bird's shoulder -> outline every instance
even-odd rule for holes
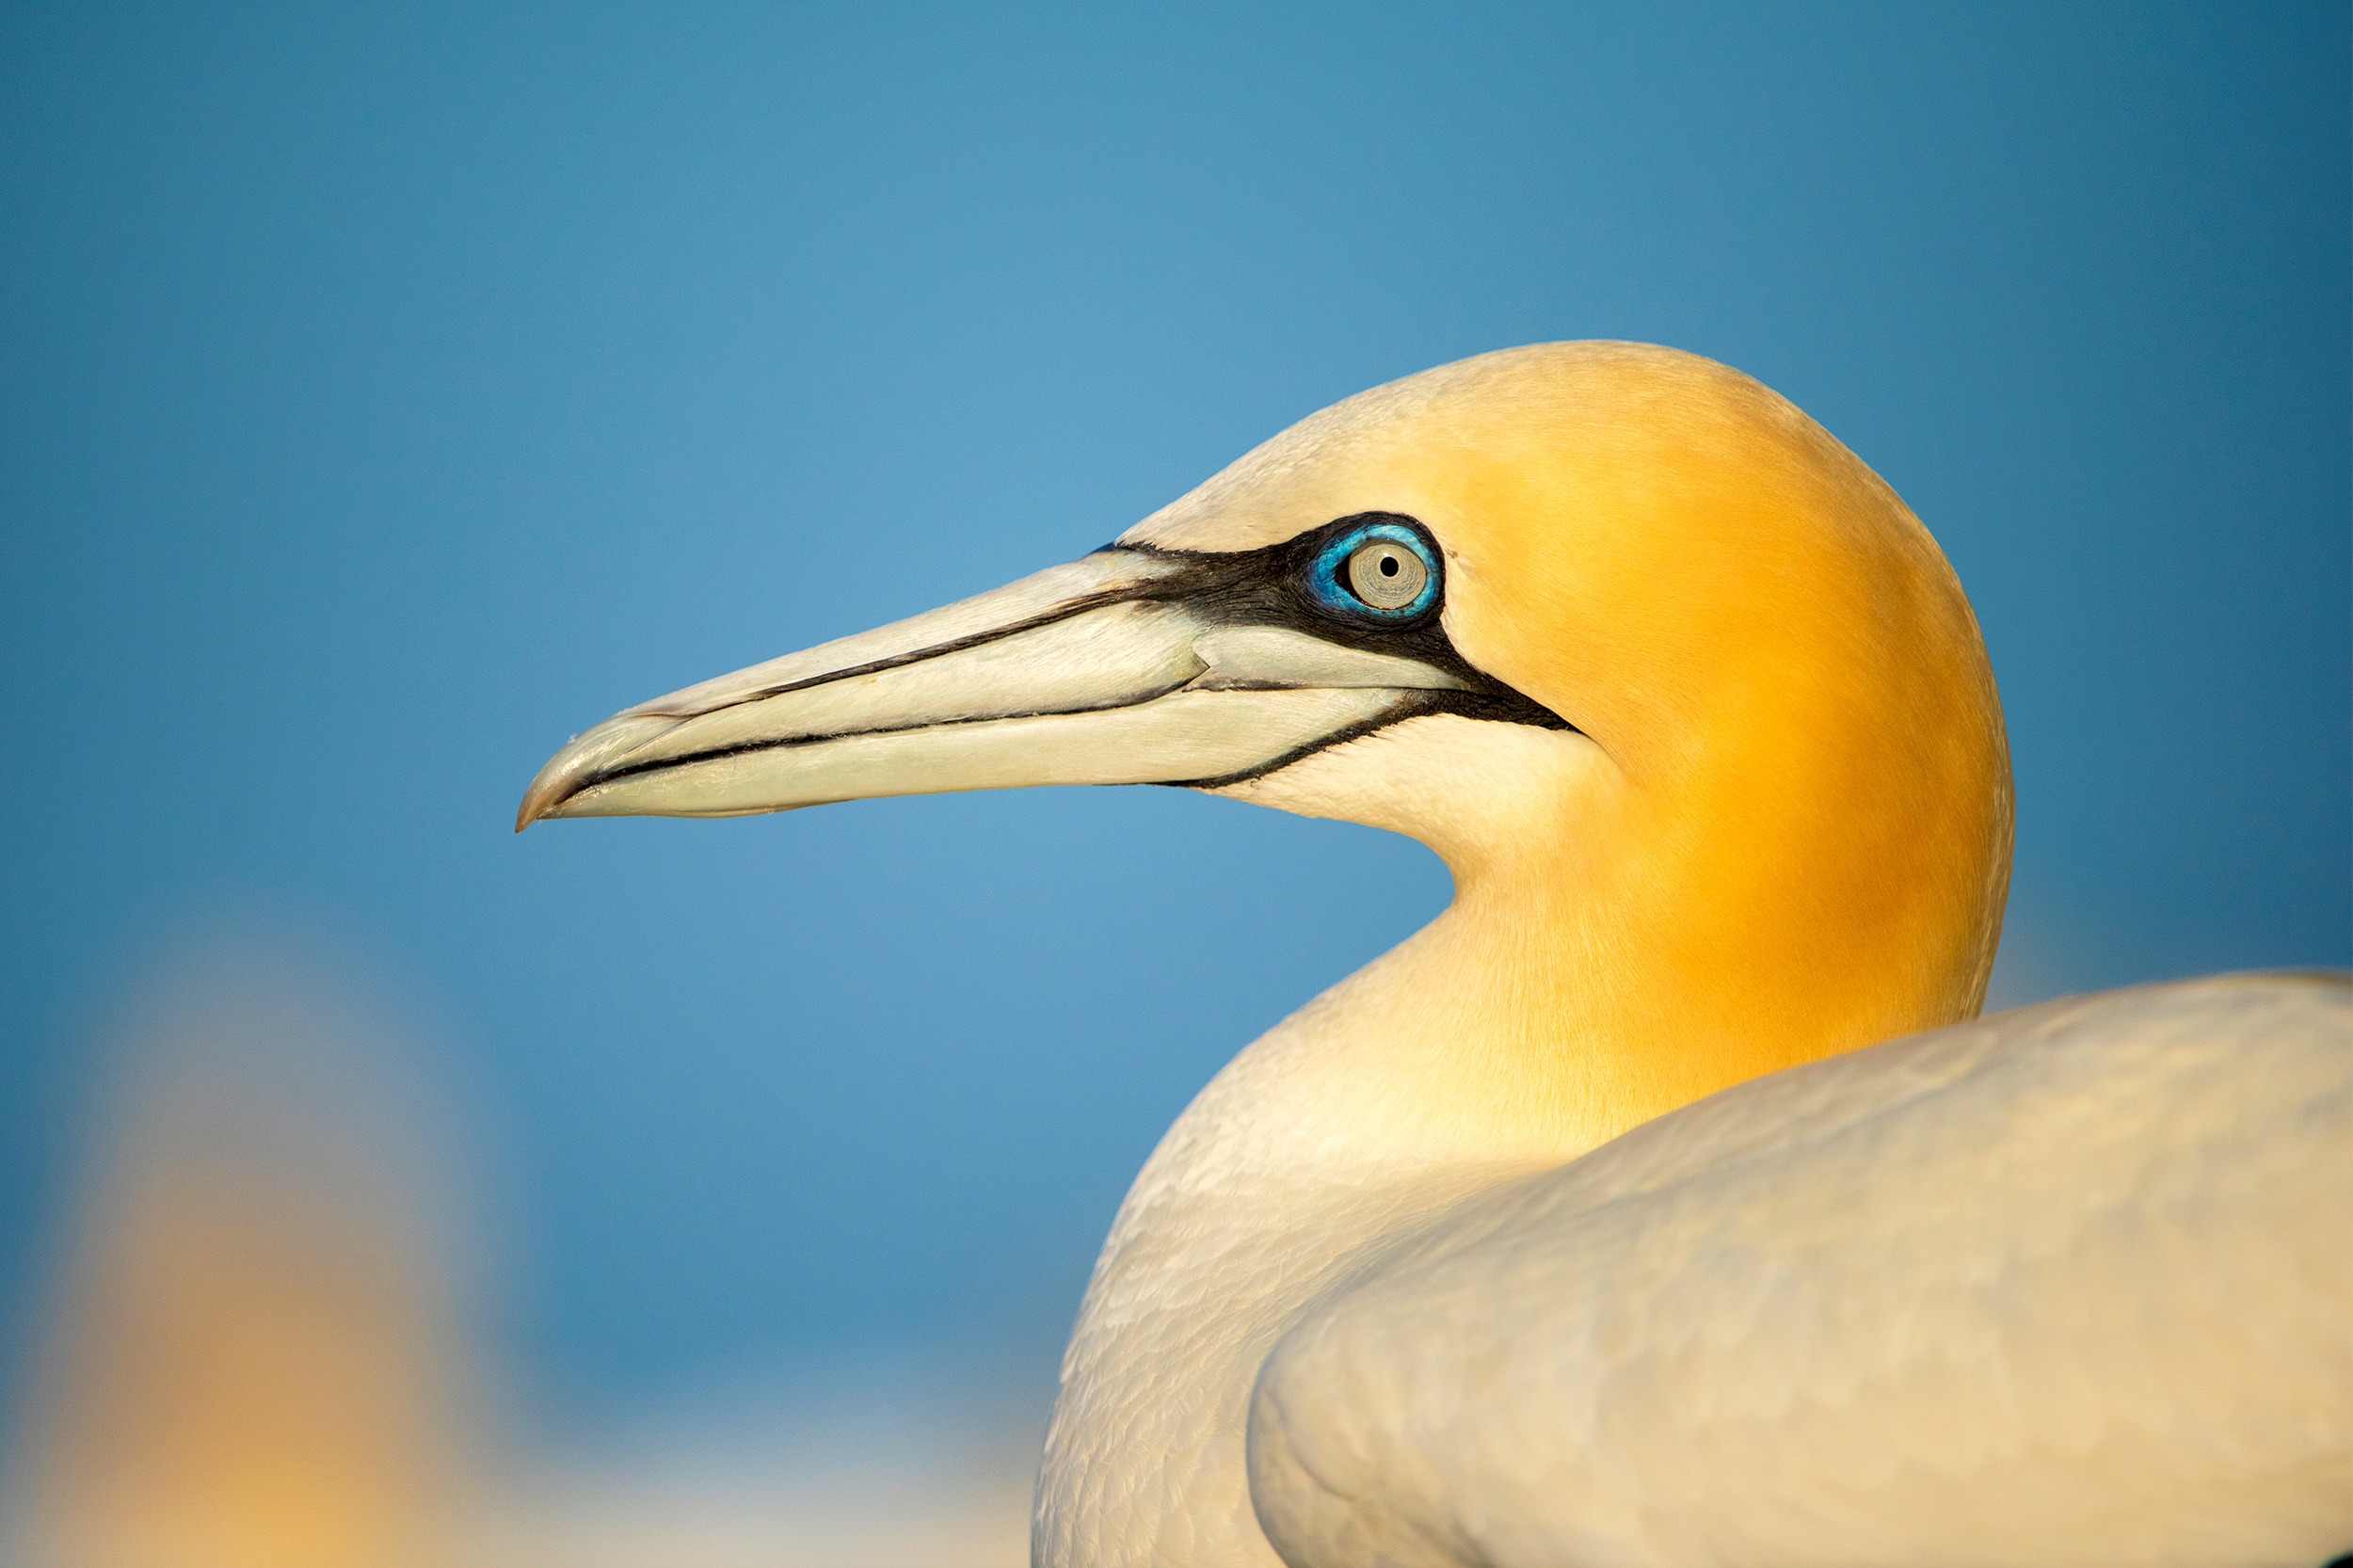
[[[1904,1561],[1931,1524],[1974,1560],[2053,1562],[2050,1532],[2138,1530],[2173,1531],[2175,1544],[2150,1560],[2270,1561],[2265,1528],[2296,1552],[2353,1487],[2353,1352],[2344,1326],[2353,1297],[2353,984],[2329,974],[2229,976],[2060,1000],[1760,1078],[1660,1118],[1565,1166],[1476,1195],[1367,1260],[1303,1317],[1263,1366],[1251,1416],[1252,1492],[1271,1535],[1294,1561],[1543,1561],[1682,1557]]]

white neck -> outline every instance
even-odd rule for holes
[[[1248,1048],[1214,1079],[1168,1131],[1128,1194],[1099,1258],[1067,1351],[1038,1489],[1034,1560],[1055,1566],[1279,1564],[1253,1515],[1243,1461],[1246,1403],[1259,1363],[1302,1308],[1369,1247],[1421,1223],[1465,1193],[1565,1158],[1558,1146],[1498,1150],[1490,1138],[1463,1138],[1459,1119],[1432,1117],[1408,1086],[1423,1077],[1434,1046],[1414,1025],[1482,1014],[1469,995],[1492,981],[1465,952],[1481,946],[1460,903],[1422,933],[1319,998]],[[1441,1057],[1481,1043],[1463,1038],[1435,1045]]]
[[[1538,1001],[1546,949],[1522,940],[1534,893],[1518,876],[1489,874],[1493,834],[1528,839],[1497,802],[1526,801],[1529,810],[1610,788],[1616,773],[1584,736],[1427,717],[1398,728],[1413,746],[1344,746],[1227,792],[1285,808],[1416,831],[1456,869],[1459,896],[1431,926],[1317,999],[1245,1049],[1207,1086],[1166,1134],[1128,1194],[1098,1260],[1066,1353],[1038,1488],[1032,1555],[1053,1568],[1278,1563],[1251,1511],[1244,1463],[1246,1404],[1261,1360],[1310,1301],[1368,1253],[1474,1191],[1575,1157],[1616,1130],[1590,1108],[1594,1052],[1562,1045],[1556,1007]],[[1458,795],[1462,777],[1484,780],[1482,842],[1431,833],[1429,801]]]

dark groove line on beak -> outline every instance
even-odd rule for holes
[[[895,669],[983,646],[1119,602],[1182,603],[1223,624],[1275,624],[1342,646],[1386,652],[1397,651],[1467,680],[1475,690],[1509,696],[1561,726],[1566,724],[1464,660],[1440,628],[1435,611],[1424,626],[1411,631],[1374,631],[1340,626],[1312,608],[1293,581],[1303,542],[1294,540],[1253,551],[1226,553],[1171,551],[1144,544],[1106,546],[1093,554],[1116,551],[1184,564],[1185,568],[1122,587],[1096,591],[1008,624],[867,663],[749,691],[717,706],[685,714],[632,709],[648,717],[694,718],[780,696]]]
[[[1248,769],[1210,777],[1150,781],[1166,787],[1217,789],[1266,776],[1317,753],[1348,744],[1413,718],[1449,713],[1476,720],[1520,723],[1576,734],[1576,728],[1526,699],[1430,688],[1395,688],[1401,699],[1386,712],[1345,727]],[[1069,716],[1119,712],[1185,691],[1190,683],[1179,683],[1132,700],[1078,708],[1045,709],[751,741],[619,767],[585,781],[574,795],[609,782],[742,756],[869,736],[903,734],[1026,718]]]
[[[1102,590],[1076,598],[1049,610],[992,629],[868,663],[750,691],[714,707],[682,714],[645,709],[626,711],[650,717],[693,718],[780,696],[901,667],[992,643],[1111,604],[1137,601],[1146,597],[1138,587]]]
[[[901,668],[1002,640],[1115,603],[1179,604],[1208,625],[1275,627],[1340,646],[1408,659],[1455,677],[1465,689],[1396,688],[1405,698],[1393,708],[1241,772],[1212,777],[1164,781],[1173,787],[1219,788],[1265,776],[1322,750],[1352,742],[1414,717],[1445,712],[1574,732],[1577,727],[1462,658],[1442,627],[1443,599],[1412,627],[1369,628],[1342,624],[1316,607],[1301,585],[1303,567],[1328,529],[1316,529],[1279,544],[1236,553],[1176,551],[1144,544],[1105,546],[1096,555],[1116,551],[1178,564],[1176,568],[1123,586],[1088,593],[1010,623],[882,659],[745,692],[713,707],[683,713],[648,708],[626,711],[632,715],[684,721],[801,691]],[[1080,708],[1029,710],[751,741],[618,766],[581,778],[559,798],[544,803],[539,815],[552,815],[565,801],[608,782],[729,758],[865,736],[905,733],[1010,719],[1106,712],[1136,707],[1184,689],[1191,682],[1179,682],[1118,702]]]
[[[1075,708],[1042,709],[985,714],[748,741],[614,768],[587,778],[572,796],[611,781],[772,750],[788,749],[866,736],[902,734],[1028,718],[1071,716],[1124,711],[1184,690],[1187,683],[1181,682],[1131,700]]]
[[[1414,718],[1449,713],[1476,720],[1515,722],[1568,733],[1581,733],[1577,728],[1513,691],[1507,698],[1481,693],[1431,689],[1405,689],[1402,701],[1387,712],[1361,720],[1248,769],[1211,777],[1160,781],[1166,788],[1220,789],[1268,776],[1313,755],[1360,740]]]
[[[648,717],[693,718],[776,696],[902,667],[996,642],[1109,605],[1128,602],[1181,602],[1209,588],[1222,587],[1249,576],[1266,550],[1230,554],[1169,551],[1147,545],[1124,546],[1112,543],[1089,553],[1121,552],[1186,563],[1195,569],[1147,579],[1125,587],[1099,590],[1072,599],[1049,610],[994,628],[863,664],[750,691],[721,705],[686,715],[645,711]]]

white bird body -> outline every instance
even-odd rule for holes
[[[1488,354],[1361,394],[1298,424],[1091,557],[968,601],[644,703],[575,738],[535,779],[519,816],[743,814],[869,795],[1054,782],[1168,782],[1410,833],[1447,859],[1457,895],[1441,918],[1243,1050],[1171,1128],[1123,1205],[1079,1314],[1039,1480],[1032,1554],[1050,1567],[1373,1564],[1520,1568],[1738,1565],[2314,1565],[2353,1546],[2353,1022],[2343,979],[2227,978],[2047,1005],[1977,1023],[2008,885],[2011,792],[1998,702],[1973,616],[1936,544],[1883,482],[1785,400],[1721,365],[1645,345],[1572,343]]]
[[[2340,978],[2232,976],[2049,1002],[1781,1071],[1658,1117],[1573,1160],[1452,1144],[1368,1052],[1450,960],[1436,926],[1316,1000],[1240,1055],[1188,1109],[1144,1168],[1112,1229],[1071,1340],[1040,1486],[1038,1560],[1057,1563],[1370,1565],[1872,1564],[2320,1564],[2343,1544],[2353,1477],[2353,993]]]
[[[2344,1221],[2353,1184],[2353,999],[2341,980],[2228,977],[2046,1003],[1776,1073],[1663,1116],[1562,1167],[1493,1188],[1355,1256],[1336,1286],[1301,1305],[1258,1378],[1248,1427],[1257,1514],[1293,1564],[1802,1563],[1835,1568],[1885,1564],[2317,1564],[2343,1547],[2353,1477],[2353,1249]]]

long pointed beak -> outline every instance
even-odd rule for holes
[[[517,831],[542,818],[613,815],[733,816],[876,796],[1075,783],[1228,783],[1273,769],[1301,755],[1402,716],[1419,694],[1471,686],[1461,673],[1254,620],[1233,591],[1227,557],[1172,554],[1114,547],[920,616],[750,667],[631,708],[577,736],[542,767],[520,805]]]

